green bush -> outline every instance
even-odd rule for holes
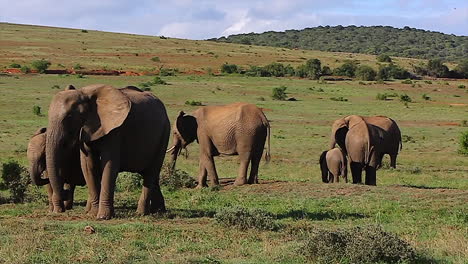
[[[187,100],[185,103],[185,105],[196,106],[201,106],[203,105],[202,102],[193,100]]]
[[[29,73],[31,72],[31,71],[30,67],[29,67],[25,65],[23,65],[20,69],[22,73],[26,73],[24,74]]]
[[[425,101],[431,100],[431,97],[426,94],[423,94],[422,97],[422,99],[427,100]]]
[[[280,229],[281,226],[276,222],[272,214],[268,212],[261,209],[250,209],[238,207],[224,207],[217,211],[215,218],[217,222],[226,227],[235,227],[241,230],[255,229],[264,230],[269,230],[274,231]]]
[[[407,79],[411,77],[411,74],[406,70],[392,63],[388,64],[390,65],[381,65],[377,74],[377,79],[379,80],[398,79]]]
[[[88,33],[88,31],[84,29],[82,29],[81,32],[84,33]]]
[[[380,54],[382,55],[377,56],[377,61],[380,62],[388,62],[388,63],[392,62],[392,60],[390,56],[385,54]]]
[[[405,84],[413,84],[413,82],[409,79],[403,81],[400,83]]]
[[[161,76],[175,76],[179,71],[178,69],[174,68],[161,68],[159,74]]]
[[[356,227],[348,229],[339,229],[335,231],[321,230],[317,230],[310,233],[307,238],[304,245],[300,250],[302,254],[315,263],[407,263],[411,263],[418,259],[415,249],[407,242],[401,239],[396,235],[382,230],[380,226],[367,226],[365,227]]]
[[[143,182],[143,178],[140,174],[136,173],[127,172],[123,172],[118,175],[116,183],[116,191],[121,192],[130,192],[141,189],[142,187]]]
[[[17,63],[13,63],[8,66],[11,68],[21,68],[21,65]]]
[[[26,169],[17,162],[12,160],[8,161],[2,165],[2,173],[3,189],[8,189],[10,193],[10,198],[12,202],[17,203],[22,203],[24,200],[27,187],[30,183],[30,178],[28,173]]]
[[[345,102],[349,100],[345,98],[340,96],[341,97],[331,97],[330,100],[335,101],[341,101]]]
[[[362,65],[358,67],[356,71],[356,77],[361,80],[366,81],[371,81],[375,80],[377,74],[376,71],[369,66],[365,65]]]
[[[272,93],[272,99],[274,100],[278,100],[283,101],[287,99],[287,95],[286,91],[287,87],[285,86],[279,86],[281,87],[277,87],[273,88]]]
[[[152,83],[156,85],[158,84],[163,85],[165,85],[169,84],[158,76],[156,76],[153,80],[153,82]]]
[[[79,70],[84,68],[83,67],[81,64],[77,63],[73,66],[74,71],[75,70]]]
[[[406,94],[402,94],[401,96],[400,94],[400,101],[408,103],[408,102],[412,102],[412,100],[410,96]]]
[[[351,77],[355,77],[355,73],[357,69],[357,63],[353,61],[346,61],[346,62],[342,64],[342,65],[335,69],[334,68],[333,74],[335,75]]]
[[[428,80],[423,81],[427,84],[432,84],[432,81]]]
[[[181,188],[191,188],[195,187],[197,183],[195,179],[190,176],[187,172],[177,169],[176,169],[172,171],[169,164],[165,164],[160,175],[160,185],[168,187],[169,191],[173,191],[177,190]]]
[[[234,73],[238,73],[239,67],[235,64],[228,64],[226,63],[221,66],[221,72],[223,73],[230,74]]]
[[[160,58],[156,56],[154,57],[153,57],[150,59],[154,62],[160,62]]]
[[[378,93],[376,97],[377,100],[387,100],[387,94],[383,93],[384,94]]]
[[[460,89],[464,89],[467,87],[464,85],[458,85],[458,88]]]
[[[40,60],[32,61],[31,66],[35,69],[40,73],[44,73],[48,68],[51,64],[52,63],[46,60],[42,59]]]
[[[459,144],[460,144],[459,148],[459,152],[460,154],[468,156],[468,131],[465,131],[464,133],[463,131],[460,137]]]
[[[33,114],[37,116],[40,116],[41,114],[41,107],[36,105],[34,105],[33,108]]]

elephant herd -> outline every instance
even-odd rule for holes
[[[152,94],[131,86],[118,89],[111,86],[98,84],[77,89],[71,85],[54,96],[50,104],[47,128],[39,128],[29,141],[27,154],[29,163],[29,171],[33,184],[47,186],[50,212],[62,212],[72,208],[75,185],[87,185],[88,193],[86,213],[99,219],[110,219],[114,214],[114,194],[117,176],[120,171],[136,172],[143,176],[143,186],[137,209],[138,215],[165,211],[165,202],[159,184],[159,176],[166,153],[170,153],[171,167],[173,171],[180,151],[195,140],[200,146],[198,189],[207,186],[207,178],[211,185],[219,185],[214,159],[218,155],[239,155],[240,165],[234,185],[258,183],[259,164],[267,142],[265,160],[270,160],[270,125],[264,113],[255,104],[237,103],[221,106],[207,106],[199,108],[191,114],[179,113],[172,128],[173,138],[172,146],[167,150],[171,129],[169,120],[164,104]],[[384,154],[390,154],[392,167],[396,167],[396,157],[401,147],[401,135],[398,126],[392,119],[385,117],[364,117],[352,115],[335,121],[332,127],[330,150],[322,153],[320,160],[323,182],[339,181],[339,176],[347,178],[347,162],[349,158],[353,183],[361,183],[362,169],[366,171],[365,184],[376,185],[376,171],[380,166]],[[249,165],[250,172],[247,178]]]

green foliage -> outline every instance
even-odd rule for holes
[[[468,156],[468,131],[466,131],[461,133],[459,141],[459,152],[460,154]]]
[[[81,64],[77,63],[74,65],[73,64],[73,69],[75,70],[79,70],[84,68],[83,67]]]
[[[21,68],[21,65],[17,63],[13,63],[8,66],[11,68]]]
[[[468,127],[468,120],[462,120],[460,124],[461,127]]]
[[[123,172],[118,175],[116,183],[116,191],[121,192],[130,192],[141,189],[143,184],[143,178],[140,174],[136,173],[127,172]]]
[[[52,86],[51,89],[60,89],[60,86],[56,84]]]
[[[84,29],[82,29],[81,32],[84,33],[88,33],[88,31]]]
[[[387,100],[387,95],[386,93],[380,94],[382,93],[378,93],[376,97],[377,100]]]
[[[51,64],[51,62],[43,59],[39,60],[37,60],[32,62],[31,64],[32,68],[36,70],[40,73],[44,73],[48,68]]]
[[[230,74],[234,73],[238,73],[239,67],[235,64],[228,64],[226,63],[221,66],[221,72],[223,73]]]
[[[440,58],[451,61],[459,60],[460,58],[467,59],[468,56],[464,47],[468,40],[468,36],[458,36],[434,32],[411,28],[401,29],[395,28],[388,26],[373,26],[369,27],[361,26],[349,26],[345,27],[339,26],[320,26],[313,28],[306,28],[302,30],[287,30],[284,32],[278,32],[270,31],[262,33],[253,33],[232,35],[225,37],[210,39],[212,41],[236,43],[242,43],[243,39],[248,39],[250,43],[254,45],[317,50],[335,52],[345,52],[375,54],[375,55],[384,54],[391,56],[421,58],[425,59]]]
[[[455,69],[456,75],[458,75],[459,78],[468,78],[468,59],[464,59],[459,63]]]
[[[315,263],[390,263],[413,262],[418,258],[415,249],[407,242],[403,240],[396,235],[385,231],[379,226],[356,227],[348,229],[339,229],[335,231],[321,230],[315,230],[309,234],[300,252]]]
[[[375,80],[377,74],[376,71],[369,66],[365,65],[361,65],[357,68],[356,73],[356,77],[361,80],[367,81],[371,81]]]
[[[432,81],[428,80],[423,81],[427,84],[432,84]]]
[[[410,96],[406,94],[402,94],[401,96],[400,94],[400,101],[408,103],[413,101],[412,100]]]
[[[336,75],[341,76],[354,77],[357,69],[357,63],[353,61],[346,61],[346,62],[342,64],[342,65],[335,69],[334,68],[333,74]]]
[[[23,65],[20,69],[22,73],[26,73],[24,74],[29,73],[31,72],[31,71],[30,67],[29,67],[25,65]]]
[[[279,86],[281,87],[277,87],[273,88],[272,93],[272,99],[274,100],[278,100],[283,101],[287,99],[287,92],[286,94],[287,87],[285,86]]]
[[[161,76],[174,76],[179,72],[178,69],[174,68],[161,68],[159,74]]]
[[[331,97],[330,100],[335,101],[345,101],[343,102],[348,101],[348,99],[341,96],[339,97]]]
[[[152,83],[156,85],[160,84],[161,85],[167,85],[169,84],[158,76],[157,76],[153,79]]]
[[[150,59],[154,62],[160,62],[160,58],[156,56],[154,57],[153,57]]]
[[[269,230],[274,231],[280,229],[281,226],[276,222],[272,214],[268,212],[261,209],[250,209],[238,207],[224,207],[217,211],[215,218],[217,222],[226,227],[235,227],[241,230],[255,229],[264,230]]]
[[[403,81],[400,83],[405,84],[413,84],[413,82],[409,79]]]
[[[76,77],[80,79],[84,78],[86,77],[82,74],[76,74]]]
[[[5,188],[9,190],[10,194],[10,199],[15,203],[22,203],[24,200],[26,191],[28,186],[30,182],[30,178],[28,173],[26,169],[17,162],[12,160],[5,162],[2,166],[2,173],[3,189]]]
[[[442,60],[438,59],[430,59],[427,64],[427,69],[426,67],[427,73],[427,75],[437,77],[449,77],[449,70],[447,66],[442,63]]]
[[[41,116],[41,107],[37,105],[34,105],[32,111],[33,109],[33,114],[37,116]]]
[[[406,70],[397,65],[391,63],[388,65],[381,65],[379,68],[377,75],[377,79],[381,80],[396,79],[407,79],[411,77],[411,74]]]
[[[386,54],[379,54],[381,55],[377,56],[377,61],[380,62],[388,62],[388,63],[392,62],[392,60],[390,56]]]
[[[170,164],[165,164],[160,175],[160,185],[168,187],[169,192],[170,191],[174,191],[183,188],[191,188],[195,187],[197,183],[195,179],[191,177],[188,173],[182,170],[177,169],[173,170],[171,170]]]
[[[185,103],[185,105],[196,106],[201,106],[203,105],[202,102],[193,100],[187,100]]]
[[[457,87],[460,89],[464,89],[467,87],[464,85],[458,85]]]
[[[318,59],[308,59],[305,64],[298,67],[296,71],[296,75],[303,78],[318,79],[322,74],[321,61]]]
[[[431,100],[431,97],[426,94],[423,94],[422,96],[422,100],[423,99],[427,101]]]

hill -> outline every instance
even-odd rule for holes
[[[321,26],[312,28],[306,28],[302,30],[287,30],[283,32],[278,32],[270,31],[259,34],[255,33],[231,35],[227,37],[216,38],[208,40],[220,42],[250,44],[254,45],[304,49],[325,51],[332,52],[343,52],[373,54],[373,55],[386,54],[392,56],[396,56],[427,59],[439,58],[448,61],[457,61],[468,58],[468,36],[457,36],[407,27],[401,29],[388,26],[377,26],[365,27],[349,26],[345,27],[341,26]]]
[[[321,60],[322,64],[334,68],[340,65],[346,60],[352,59],[364,64],[377,68],[377,61],[375,55],[290,49],[216,42],[178,39],[155,36],[148,36],[105,32],[99,31],[0,23],[0,68],[9,68],[12,63],[23,65],[42,58],[52,62],[50,69],[70,69],[78,64],[86,70],[91,69],[96,70],[101,69],[124,70],[142,72],[160,68],[175,68],[182,72],[191,73],[205,73],[211,71],[215,72],[219,70],[221,65],[227,62],[243,66],[253,65],[260,66],[275,62],[297,66],[312,58],[317,58]],[[411,70],[411,64],[417,64],[420,59],[398,58],[393,58],[394,63]]]

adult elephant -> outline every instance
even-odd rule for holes
[[[363,116],[364,121],[368,124],[376,126],[383,130],[383,136],[381,149],[381,153],[380,162],[385,154],[387,154],[390,156],[390,165],[392,168],[396,168],[396,162],[399,151],[402,149],[402,145],[401,132],[396,122],[392,119],[385,116],[377,116],[365,117]],[[336,132],[339,127],[342,127],[345,122],[345,118],[342,118],[335,121],[332,126],[332,130],[330,142],[330,148],[334,148],[336,143],[335,136]]]
[[[190,115],[180,112],[174,125],[173,146],[167,151],[171,153],[172,168],[174,168],[178,156],[182,148],[186,148],[186,146],[196,140],[200,146],[199,171],[198,184],[197,188],[206,187],[207,177],[209,178],[212,185],[218,185],[219,183],[214,161],[214,157],[220,155],[239,155],[240,163],[238,174],[234,184],[238,185],[258,183],[258,171],[266,140],[268,137],[268,146],[266,156],[267,162],[270,158],[270,128],[269,123],[265,115],[259,108],[252,104],[242,103],[233,103],[233,104],[218,106],[207,106],[199,108]],[[247,182],[247,173],[250,162],[251,164],[250,176]]]
[[[39,128],[30,139],[27,150],[27,156],[29,164],[28,170],[33,184],[39,186],[45,186],[48,194],[49,207],[49,211],[53,211],[52,197],[53,191],[48,179],[48,175],[46,171],[46,155],[45,151],[46,141],[46,136],[47,128]],[[65,193],[64,198],[64,206],[67,210],[72,209],[73,205],[75,185],[84,186],[85,182],[81,169],[79,149],[75,147],[72,152],[72,159],[69,161],[67,169],[69,173],[64,174],[64,189]]]
[[[366,173],[365,184],[370,185],[376,185],[376,171],[380,166],[382,157],[384,143],[385,131],[380,127],[367,123],[363,117],[356,115],[351,115],[335,122],[332,132],[332,141],[333,145],[337,143],[340,147],[347,155],[350,162],[350,166],[352,174],[353,183],[362,183],[362,170],[365,169]]]
[[[52,100],[49,110],[49,119],[46,144],[46,158],[47,170],[53,191],[52,200],[55,212],[63,212],[64,208],[62,192],[67,163],[71,157],[73,148],[77,143],[80,148],[80,157],[82,170],[88,187],[88,198],[86,210],[90,215],[96,215],[98,219],[110,219],[114,213],[114,193],[117,174],[121,171],[136,172],[142,174],[144,179],[142,192],[138,204],[137,213],[144,214],[165,210],[164,200],[159,185],[159,175],[163,162],[170,132],[170,126],[165,107],[161,101],[150,93],[142,91],[135,87],[129,87],[118,89],[108,85],[96,84],[77,89],[70,85],[65,91],[57,93]]]

